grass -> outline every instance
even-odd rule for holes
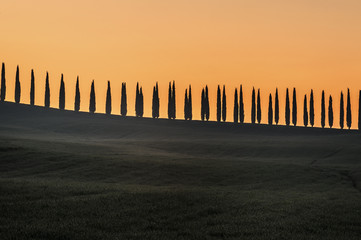
[[[206,123],[113,117],[56,111],[1,102],[0,139],[0,239],[358,239],[361,231],[361,194],[360,190],[361,170],[361,136],[352,131],[327,130],[278,127]]]

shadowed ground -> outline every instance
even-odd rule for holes
[[[196,122],[145,119],[72,112],[0,102],[0,239],[359,239],[361,228],[361,136],[355,131],[304,128],[300,127],[236,125],[232,123]]]

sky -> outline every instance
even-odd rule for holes
[[[113,114],[120,114],[120,90],[122,81],[127,83],[128,103],[128,114],[134,115],[135,88],[137,81],[143,87],[146,118],[151,116],[152,88],[158,81],[160,94],[160,117],[167,117],[167,104],[168,82],[175,80],[176,86],[177,118],[183,118],[184,91],[191,83],[193,96],[193,117],[200,120],[201,89],[209,85],[211,121],[216,119],[216,85],[225,85],[227,96],[227,120],[233,121],[234,90],[243,84],[246,122],[250,121],[252,87],[261,90],[262,122],[267,123],[268,98],[278,87],[280,100],[280,123],[284,124],[284,113],[286,88],[297,90],[298,112],[298,125],[302,125],[303,98],[306,93],[308,100],[311,87],[315,95],[316,126],[320,126],[321,91],[325,91],[327,107],[329,95],[333,97],[335,126],[338,126],[340,93],[350,87],[353,116],[353,127],[357,127],[358,95],[361,88],[361,1],[357,0],[251,0],[184,0],[180,1],[158,0],[74,0],[70,1],[46,0],[14,0],[2,2],[0,6],[0,62],[6,63],[7,101],[14,101],[15,66],[20,66],[20,80],[22,89],[21,103],[29,103],[30,71],[34,68],[36,83],[35,105],[44,105],[45,74],[49,71],[51,92],[51,106],[57,108],[61,73],[63,73],[66,87],[66,109],[73,109],[76,77],[80,77],[81,111],[88,111],[91,80],[95,79],[97,112],[104,112],[107,81],[111,81]]]

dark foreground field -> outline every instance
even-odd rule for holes
[[[361,239],[361,137],[357,132],[333,130],[259,126],[176,121],[128,118],[53,110],[8,103],[0,103],[0,239]]]

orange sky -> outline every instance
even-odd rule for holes
[[[91,79],[95,79],[98,112],[103,112],[105,108],[106,81],[111,80],[114,114],[119,114],[121,81],[127,82],[128,92],[128,114],[134,115],[135,84],[138,80],[143,87],[145,102],[145,116],[151,116],[151,102],[152,88],[156,81],[160,83],[161,105],[161,117],[166,117],[168,81],[175,80],[177,93],[177,118],[183,118],[184,89],[192,83],[194,118],[200,119],[200,89],[207,84],[210,90],[211,120],[215,119],[216,84],[226,84],[228,108],[227,120],[232,120],[234,87],[244,86],[246,121],[250,121],[250,99],[252,87],[261,88],[263,117],[261,122],[267,122],[268,94],[278,87],[280,92],[280,120],[284,123],[284,108],[285,88],[297,87],[298,101],[298,123],[302,125],[303,95],[313,88],[315,92],[316,124],[320,123],[320,105],[321,89],[325,90],[327,98],[331,93],[334,98],[335,125],[338,125],[340,90],[351,89],[353,117],[353,127],[357,127],[358,91],[361,87],[361,0],[304,0],[300,1],[238,0],[184,0],[180,1],[158,0],[123,0],[75,0],[71,1],[45,0],[14,0],[2,2],[0,6],[0,61],[6,62],[7,100],[13,101],[16,64],[20,64],[20,79],[22,87],[22,103],[29,103],[30,68],[34,68],[36,79],[36,105],[44,105],[45,72],[49,70],[51,86],[51,105],[57,108],[60,79],[60,74],[64,73],[66,88],[66,109],[73,109],[76,76],[80,75],[81,95],[81,110],[88,111]]]

